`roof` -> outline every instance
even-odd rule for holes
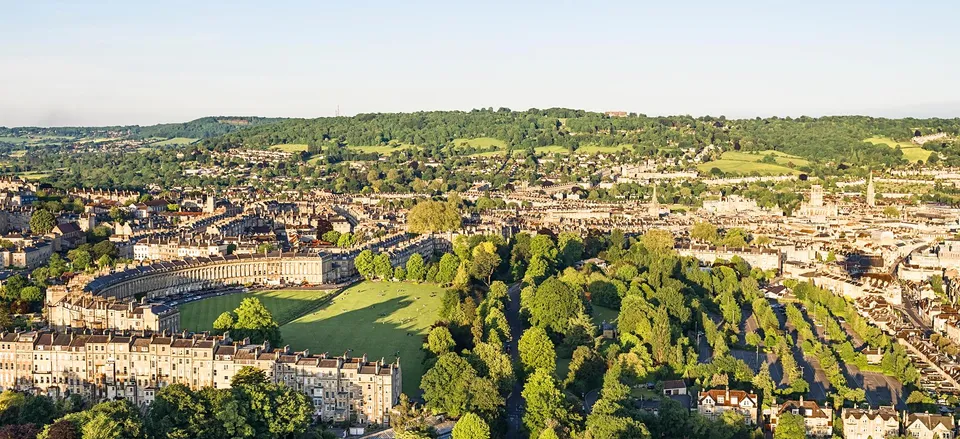
[[[681,380],[669,380],[663,382],[663,389],[678,389],[687,387],[685,381]]]
[[[907,418],[906,427],[908,428],[918,422],[923,425],[928,430],[932,430],[936,429],[938,425],[942,425],[947,429],[952,430],[954,426],[953,418],[949,416],[935,415],[924,413],[918,413],[916,414],[909,414]]]
[[[701,402],[708,397],[722,406],[734,406],[731,402],[735,397],[738,401],[737,406],[742,401],[747,400],[751,400],[755,406],[758,398],[756,394],[746,393],[748,392],[740,390],[718,389],[712,389],[705,391],[701,391],[699,395],[698,401]],[[723,399],[723,403],[718,403],[722,397]]]
[[[65,234],[79,232],[82,230],[76,222],[70,222],[68,223],[62,223],[57,225],[55,229],[61,234]]]
[[[790,401],[785,401],[779,409],[779,414],[782,414],[786,412],[790,412],[795,409],[800,410],[801,415],[806,418],[827,418],[831,417],[824,412],[816,401],[804,400],[798,401],[792,400]],[[810,415],[806,415],[806,409],[811,411]]]

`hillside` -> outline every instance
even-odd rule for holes
[[[462,139],[485,139],[486,146],[504,144],[516,150],[556,146],[558,150],[600,146],[639,145],[645,148],[664,148],[697,149],[712,144],[727,150],[744,151],[775,151],[815,161],[894,165],[905,163],[902,154],[885,146],[863,141],[873,135],[905,140],[911,138],[915,132],[930,133],[941,130],[954,135],[960,131],[960,119],[889,119],[854,116],[748,119],[679,116],[653,117],[631,114],[625,117],[610,117],[600,113],[560,108],[522,111],[500,110],[446,111],[361,114],[355,116],[308,119],[291,119],[269,125],[239,130],[223,136],[208,139],[202,144],[210,149],[222,150],[240,146],[262,148],[283,144],[295,144],[325,147],[363,147],[405,144],[430,148],[464,144]]]

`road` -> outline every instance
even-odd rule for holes
[[[523,324],[520,315],[520,284],[518,283],[510,286],[508,290],[510,300],[507,305],[507,318],[511,328],[512,339],[507,342],[507,346],[512,360],[515,364],[519,364],[518,341],[523,331]],[[506,402],[507,422],[508,426],[506,439],[522,439],[522,430],[521,425],[524,403],[522,396],[523,383],[517,380]]]

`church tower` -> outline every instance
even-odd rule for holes
[[[658,185],[654,184],[652,197],[648,209],[648,214],[652,216],[660,216],[660,207],[657,194],[657,186]]]
[[[872,171],[868,178],[868,182],[866,190],[866,204],[871,207],[876,207],[875,192],[875,188],[873,180],[873,176]]]

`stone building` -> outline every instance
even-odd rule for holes
[[[725,411],[734,411],[744,417],[744,420],[747,425],[753,425],[757,423],[758,419],[758,413],[759,401],[757,395],[740,390],[720,389],[713,389],[699,392],[698,398],[697,409],[700,414],[711,419],[718,419]]]
[[[306,394],[312,402],[315,416],[324,421],[382,425],[389,423],[390,410],[398,403],[402,383],[399,359],[392,363],[344,356],[313,355],[306,351],[296,352],[287,347],[275,349],[267,343],[252,345],[248,340],[238,341],[230,339],[229,334],[222,336],[137,332],[76,333],[42,331],[0,334],[0,390],[12,389],[59,398],[76,393],[92,400],[124,398],[138,405],[150,404],[159,388],[178,382],[197,390],[204,387],[229,388],[231,379],[241,367],[250,366],[264,371],[269,381],[287,385]]]
[[[833,410],[825,407],[820,407],[816,401],[806,401],[801,397],[798,401],[794,400],[786,401],[781,405],[773,404],[770,409],[770,430],[775,431],[779,418],[786,413],[790,413],[803,417],[806,430],[808,437],[831,437],[833,433]]]
[[[167,331],[175,332],[180,330],[180,316],[177,308],[159,304],[138,304],[133,301],[120,301],[115,299],[79,294],[72,294],[55,301],[48,299],[47,312],[48,323],[53,328],[61,331],[70,328],[88,328],[98,330],[110,329],[136,331],[147,330],[157,332]]]
[[[877,409],[868,409],[844,408],[841,413],[841,418],[843,425],[843,437],[846,439],[857,439],[882,438],[899,435],[899,413],[892,407],[886,407],[882,406]]]

